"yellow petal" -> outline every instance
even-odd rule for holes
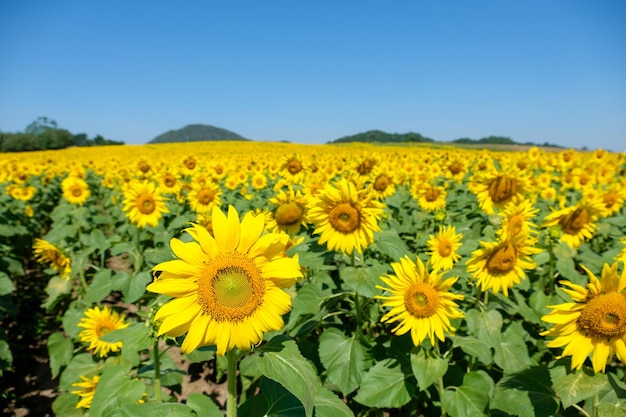
[[[232,205],[229,205],[227,218],[218,206],[214,207],[212,215],[213,229],[216,242],[220,252],[234,252],[239,243],[240,231],[239,217],[237,212]]]
[[[186,279],[160,279],[147,286],[147,290],[153,292],[166,295],[173,297],[184,297],[198,291],[198,284],[192,280]]]
[[[239,244],[237,251],[243,253],[248,253],[253,244],[257,241],[263,232],[264,226],[264,219],[262,215],[258,215],[256,216],[249,211],[244,217],[241,223],[241,232]]]

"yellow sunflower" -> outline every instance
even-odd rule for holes
[[[63,253],[63,251],[56,246],[42,239],[36,238],[33,247],[35,258],[40,264],[47,264],[52,268],[64,279],[69,279],[72,271],[70,258]]]
[[[476,187],[477,197],[480,207],[486,214],[490,215],[495,214],[496,210],[502,208],[511,201],[515,199],[523,199],[531,188],[529,180],[522,175],[509,171],[505,174],[497,171],[486,177]]]
[[[605,264],[602,270],[602,274],[599,280],[590,270],[583,266],[589,278],[586,288],[566,281],[561,282],[568,288],[561,288],[573,301],[548,307],[553,310],[541,318],[544,321],[555,325],[541,334],[543,336],[556,337],[547,343],[547,347],[556,348],[565,347],[560,357],[571,356],[571,369],[580,369],[590,354],[594,372],[604,372],[607,364],[615,354],[622,363],[626,362],[626,268],[619,277],[617,262],[612,265]]]
[[[76,408],[84,408],[89,409],[91,405],[100,377],[99,375],[95,375],[93,378],[89,378],[82,375],[80,375],[82,382],[76,382],[71,385],[80,389],[72,391],[72,393],[77,395],[81,397],[81,398],[76,405]]]
[[[472,278],[475,279],[481,291],[486,291],[491,289],[495,295],[501,290],[506,297],[508,297],[508,290],[526,278],[525,270],[535,269],[536,265],[529,256],[541,252],[541,250],[529,244],[530,242],[507,240],[509,241],[484,242],[480,242],[482,247],[472,253],[471,257],[466,264],[467,271],[472,273]]]
[[[528,238],[533,238],[537,236],[536,226],[532,221],[539,211],[539,209],[534,207],[530,200],[515,200],[506,205],[505,209],[501,212],[502,220],[500,227],[497,232],[498,235],[502,241],[517,239],[524,240]]]
[[[440,227],[435,236],[431,234],[427,243],[429,251],[428,253],[431,257],[429,263],[433,268],[434,270],[449,271],[461,257],[461,256],[455,252],[461,247],[462,234],[457,234],[454,226],[449,225],[444,227]]]
[[[443,186],[438,186],[430,184],[424,185],[426,186],[420,184],[412,193],[413,197],[417,199],[419,207],[425,211],[432,212],[443,209],[445,209],[446,205],[447,192]]]
[[[391,331],[398,335],[403,335],[410,331],[413,343],[418,347],[427,336],[433,346],[436,337],[441,341],[445,341],[445,333],[453,336],[456,329],[451,325],[450,320],[464,317],[454,300],[462,300],[464,296],[447,292],[458,279],[455,277],[442,280],[442,275],[436,272],[429,273],[419,258],[414,262],[407,256],[401,258],[399,263],[390,263],[396,275],[385,275],[380,278],[387,287],[377,286],[380,290],[388,292],[390,295],[375,296],[385,302],[381,306],[392,308],[380,320],[384,323],[393,323],[400,322]]]
[[[63,196],[69,203],[77,205],[83,205],[86,201],[90,194],[89,186],[83,179],[73,176],[69,176],[63,180],[61,184]]]
[[[276,209],[268,211],[267,229],[274,232],[285,232],[289,234],[297,234],[303,226],[306,227],[308,220],[308,210],[307,201],[301,190],[294,190],[291,186],[285,191],[281,191],[268,201],[273,205]]]
[[[596,227],[595,223],[599,215],[605,208],[602,202],[598,200],[583,200],[579,201],[576,205],[557,210],[546,216],[542,227],[560,226],[562,233],[560,240],[564,242],[573,249],[577,249],[585,241],[590,239],[594,236]]]
[[[352,254],[355,249],[359,253],[373,242],[373,232],[381,230],[377,223],[383,212],[384,204],[365,194],[365,189],[358,190],[352,182],[342,179],[332,184],[328,184],[314,196],[309,209],[309,218],[315,226],[314,234],[320,234],[319,244],[326,243],[329,250],[340,251],[346,254]]]
[[[12,184],[6,188],[6,192],[15,199],[23,201],[28,201],[32,199],[35,195],[37,190],[36,187],[23,185]]]
[[[213,208],[221,206],[221,190],[219,186],[212,182],[208,182],[203,185],[194,187],[188,194],[187,198],[191,208],[193,210],[197,213],[202,213],[211,212]]]
[[[117,313],[105,305],[101,310],[98,306],[88,309],[84,312],[84,316],[77,326],[84,328],[78,335],[81,342],[88,343],[88,349],[94,354],[99,354],[100,357],[105,357],[111,352],[118,352],[122,347],[122,342],[107,342],[100,339],[101,336],[111,331],[128,327],[130,323],[125,322],[125,316]]]
[[[129,184],[124,194],[124,203],[123,210],[132,223],[141,228],[148,226],[157,226],[164,213],[170,212],[166,205],[164,197],[158,192],[154,184],[150,182],[134,182]]]
[[[264,233],[264,218],[248,212],[241,222],[236,210],[230,205],[227,216],[217,207],[212,210],[213,238],[203,226],[193,225],[186,231],[194,240],[186,243],[174,238],[170,243],[173,252],[178,259],[160,263],[153,268],[161,274],[146,288],[150,291],[175,297],[159,309],[154,319],[161,322],[158,333],[177,337],[187,333],[181,347],[182,353],[188,353],[201,346],[216,345],[218,354],[223,355],[235,346],[242,350],[247,350],[262,341],[263,333],[281,329],[285,325],[281,316],[291,310],[291,296],[282,289],[293,285],[302,275],[297,257],[288,257],[285,252],[289,239],[286,234]]]

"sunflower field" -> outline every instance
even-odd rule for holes
[[[422,146],[322,145],[246,142],[195,143],[87,148],[0,155],[0,369],[4,401],[10,400],[9,377],[24,358],[22,341],[38,339],[47,352],[53,391],[52,413],[59,416],[139,417],[146,416],[303,416],[308,417],[381,416],[626,416],[626,155],[604,151],[544,150],[537,148],[513,152]],[[194,366],[211,374],[205,388],[186,393],[183,386]]]

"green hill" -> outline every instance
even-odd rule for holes
[[[358,142],[369,143],[373,142],[382,143],[413,142],[434,142],[433,139],[425,137],[418,133],[410,132],[402,134],[396,133],[389,133],[378,130],[372,130],[365,132],[343,137],[330,142],[328,143],[337,143]]]
[[[171,130],[162,134],[157,136],[147,143],[154,144],[160,143],[179,142],[212,141],[217,141],[234,140],[243,141],[248,140],[240,135],[231,131],[210,125],[196,124],[191,124],[177,130]]]

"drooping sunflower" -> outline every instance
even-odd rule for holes
[[[218,354],[223,355],[236,346],[244,351],[261,342],[263,333],[278,330],[285,325],[281,316],[291,309],[291,297],[284,289],[294,284],[302,275],[297,257],[288,257],[285,252],[289,239],[287,234],[264,233],[264,218],[248,212],[241,222],[236,210],[229,205],[227,217],[217,206],[212,211],[213,238],[203,226],[193,225],[185,231],[194,239],[186,243],[175,238],[171,240],[170,245],[177,259],[161,263],[153,268],[161,274],[146,288],[150,291],[175,297],[159,309],[154,319],[161,322],[158,335],[166,334],[176,337],[187,333],[181,347],[182,353],[188,353],[201,346],[216,345]]]
[[[76,408],[83,408],[90,409],[93,399],[100,377],[99,375],[96,375],[91,378],[89,378],[83,375],[80,375],[82,382],[76,382],[71,385],[80,389],[72,391],[72,393],[77,395],[81,397],[81,398],[76,405]]]
[[[355,249],[359,253],[373,242],[373,232],[381,230],[378,224],[378,219],[382,216],[384,204],[366,195],[364,189],[357,189],[355,185],[344,178],[334,183],[326,184],[323,190],[318,191],[311,201],[309,211],[309,219],[315,226],[314,234],[320,234],[319,244],[326,243],[329,250],[340,251],[346,254],[352,254]]]
[[[90,194],[89,186],[83,179],[73,176],[69,176],[63,180],[61,184],[63,196],[69,203],[77,205],[83,205],[86,201]]]
[[[525,270],[535,269],[536,265],[529,256],[541,252],[539,248],[533,247],[533,241],[507,240],[508,241],[480,242],[482,247],[473,252],[466,265],[467,271],[472,273],[472,277],[483,292],[491,289],[495,295],[502,289],[504,296],[508,297],[508,290],[526,278]]]
[[[496,171],[484,178],[476,187],[477,198],[481,209],[488,215],[495,214],[496,209],[501,209],[514,199],[523,199],[530,190],[531,186],[529,181],[521,172],[515,173],[512,169],[505,174]]]
[[[210,181],[201,186],[196,186],[189,191],[187,198],[191,208],[193,210],[197,213],[202,213],[211,212],[214,207],[219,207],[221,204],[221,194],[222,194],[220,186]]]
[[[543,336],[556,337],[547,343],[547,347],[556,348],[565,347],[560,357],[571,356],[571,369],[580,369],[590,354],[594,372],[604,372],[608,362],[615,354],[622,363],[626,363],[626,268],[619,277],[618,272],[618,262],[612,265],[604,264],[600,280],[587,268],[582,266],[587,273],[589,280],[586,288],[566,281],[561,281],[566,288],[561,288],[573,301],[557,305],[547,306],[553,310],[541,319],[555,325],[541,334]]]
[[[58,247],[42,239],[36,238],[33,247],[35,258],[39,263],[46,264],[52,268],[64,279],[69,279],[72,271],[70,258]]]
[[[165,199],[157,190],[155,185],[151,182],[137,182],[129,183],[124,193],[124,203],[123,210],[131,222],[141,228],[148,226],[157,226],[164,213],[170,212],[165,203]]]
[[[285,232],[289,234],[297,234],[303,226],[306,227],[308,220],[308,202],[301,190],[295,190],[290,186],[286,191],[282,190],[268,201],[276,208],[268,211],[267,230],[275,232]]]
[[[111,331],[128,327],[131,323],[125,322],[125,315],[115,312],[105,305],[101,310],[99,306],[87,309],[84,313],[84,316],[77,326],[85,329],[78,334],[80,341],[89,344],[88,348],[93,354],[97,354],[101,357],[106,357],[111,352],[116,352],[120,350],[123,344],[121,341],[117,342],[107,342],[99,339],[105,334]]]
[[[588,200],[582,199],[575,205],[554,211],[545,217],[543,227],[559,226],[562,232],[560,240],[564,242],[573,249],[577,249],[585,241],[590,239],[594,236],[596,227],[596,222],[600,213],[602,213],[605,208],[602,202],[598,200]]]
[[[431,257],[429,263],[433,268],[434,270],[449,271],[461,257],[457,252],[461,245],[462,234],[457,234],[455,226],[448,225],[444,227],[440,227],[435,236],[431,234],[427,243],[429,251],[428,253]]]
[[[406,256],[401,258],[399,263],[390,263],[396,275],[385,275],[380,278],[387,287],[377,286],[377,288],[390,294],[375,297],[384,301],[382,307],[392,307],[380,320],[384,323],[393,323],[400,322],[391,331],[398,335],[403,335],[410,331],[414,345],[418,347],[427,336],[433,346],[436,342],[435,337],[441,341],[445,341],[445,334],[454,335],[455,330],[450,320],[464,317],[454,300],[463,300],[463,295],[454,294],[448,291],[459,278],[453,277],[442,281],[442,275],[437,272],[428,272],[419,258],[414,262]]]

